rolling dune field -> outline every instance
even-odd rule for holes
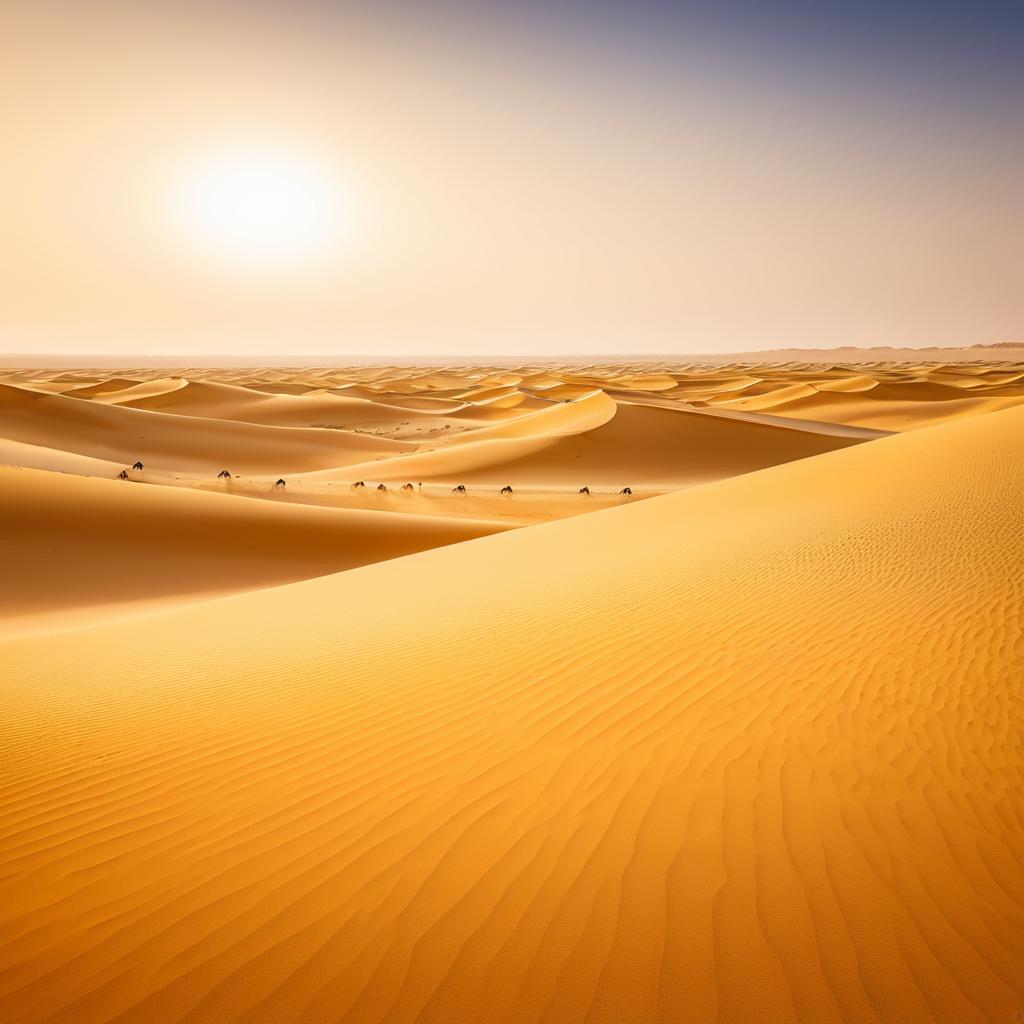
[[[6,583],[0,595],[0,1020],[14,1024],[172,1024],[723,1022],[727,1024],[1013,1024],[1024,999],[1024,365],[995,361],[955,363],[777,363],[65,370],[27,367],[0,375],[0,542]]]

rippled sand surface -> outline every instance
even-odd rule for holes
[[[16,1022],[727,1022],[1010,1022],[1024,1005],[1024,536],[1024,366],[993,362],[959,364],[311,368],[307,370],[7,371],[0,383],[0,537],[6,582],[0,597],[0,1019]]]

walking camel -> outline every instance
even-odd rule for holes
[[[506,494],[512,496],[513,492],[511,485],[505,485],[501,490],[501,494],[504,495]]]
[[[376,489],[379,493],[387,491],[387,487],[383,483],[379,483]]]
[[[633,492],[632,492],[631,488],[627,486],[620,491],[620,495],[631,496]]]
[[[274,485],[274,489],[284,489],[286,486],[286,482],[284,478],[279,478]]]
[[[581,495],[585,495],[589,496],[591,492],[590,491],[589,486],[584,485],[578,492]]]
[[[137,461],[133,464],[132,469],[134,471],[143,471],[144,467],[143,463],[141,461]]]
[[[218,473],[217,478],[220,479],[230,479],[231,475],[228,470],[224,469]]]
[[[460,484],[451,490],[453,494],[467,494],[466,489],[464,485]]]

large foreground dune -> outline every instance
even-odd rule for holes
[[[118,622],[8,641],[2,648],[7,709],[1,723],[0,1018],[21,1024],[122,1022],[653,1022],[981,1024],[1011,1020],[1024,1003],[1024,600],[1021,496],[1024,492],[1024,410],[1008,409],[855,445],[618,508],[444,547],[316,579]],[[453,379],[410,373],[402,387],[457,391]],[[672,397],[671,379],[640,382]]]

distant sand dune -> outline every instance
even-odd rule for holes
[[[13,1024],[386,1022],[393,1024],[636,1022],[987,1024],[1011,1020],[1024,1003],[1024,705],[1024,534],[1022,523],[1024,410],[1009,410],[871,442],[606,512],[496,536],[202,606],[3,646],[6,710],[1,720],[0,1017]],[[645,432],[657,416],[699,431],[723,428],[710,418],[626,405],[605,427]]]
[[[214,473],[223,468],[249,473],[288,473],[336,466],[409,449],[403,442],[340,431],[290,429],[162,413],[86,401],[60,395],[38,394],[0,383],[0,437],[131,465],[138,458],[156,469]]]
[[[795,429],[708,416],[685,410],[619,403],[617,407],[602,393],[603,403],[595,407],[595,415],[612,414],[602,422],[573,418],[576,403],[551,407],[553,412],[565,411],[561,435],[546,430],[531,434],[521,428],[517,438],[511,428],[504,437],[494,434],[481,440],[482,432],[466,433],[450,446],[347,469],[340,475],[372,474],[374,479],[463,481],[492,486],[504,484],[577,488],[585,484],[618,487],[627,485],[675,488],[707,482],[859,443],[858,439],[811,433]],[[546,413],[534,413],[533,421],[541,424]]]
[[[350,426],[370,422],[411,417],[409,410],[357,397],[344,397],[325,392],[303,396],[261,394],[249,388],[208,381],[185,382],[184,387],[134,399],[130,403],[133,408],[272,426],[310,427],[315,425]]]

